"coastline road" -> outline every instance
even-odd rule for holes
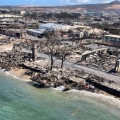
[[[104,72],[105,71],[101,71],[91,68],[80,65],[78,65],[74,63],[68,61],[64,61],[64,65],[65,67],[70,69],[73,70],[82,70],[88,73],[94,74],[100,77],[102,77],[109,80],[113,81],[119,84],[120,86],[120,76],[118,76]],[[40,57],[46,59],[50,61],[50,57],[47,55],[43,53],[37,53],[38,57]],[[55,63],[59,65],[61,65],[61,60],[57,59],[56,61],[55,59]],[[31,53],[31,51],[29,50],[24,49],[21,51]]]

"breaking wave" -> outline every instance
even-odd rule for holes
[[[82,91],[77,90],[74,89],[67,92],[70,92],[80,94],[80,95],[93,98],[100,100],[102,100],[102,101],[112,105],[115,106],[120,109],[120,99],[118,98],[116,98],[113,96],[106,95],[98,93],[94,93],[82,90]]]

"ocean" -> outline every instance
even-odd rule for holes
[[[103,95],[99,95],[83,91],[80,92],[75,90],[72,90],[68,92],[62,92],[59,87],[59,89],[55,89],[51,88],[43,89],[37,88],[21,80],[19,80],[8,75],[3,73],[0,73],[0,120],[120,120],[120,113],[119,115],[120,109],[120,101],[111,97],[107,97]]]

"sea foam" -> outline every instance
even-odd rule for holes
[[[120,100],[112,96],[110,96],[98,93],[94,93],[82,90],[81,91],[73,89],[66,92],[69,92],[76,93],[81,95],[93,98],[102,100],[103,101],[113,105],[117,107],[118,108],[120,108]],[[1,72],[7,73],[5,74],[13,77],[16,79],[20,79],[19,80],[23,81],[27,82],[25,81],[29,81],[31,80],[27,80],[19,78],[16,76],[8,72],[3,69],[0,69],[0,73]],[[64,86],[61,86],[56,88],[51,88],[58,91],[62,91],[66,88]]]
[[[14,78],[22,81],[27,82],[31,81],[32,80],[22,79],[14,75],[7,71],[5,71],[5,74]]]
[[[52,86],[52,89],[60,91],[62,91],[66,88],[64,86],[60,86],[60,87],[53,88]]]
[[[81,91],[73,89],[74,90],[67,91],[70,92],[74,93],[74,92],[82,95],[85,96],[97,99],[102,100],[102,101],[115,106],[118,108],[120,108],[120,100],[116,98],[113,96],[106,95],[98,93],[94,93],[82,90]]]

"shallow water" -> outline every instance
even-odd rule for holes
[[[78,92],[74,91],[66,92],[60,92],[62,91],[51,89],[53,88],[47,89],[39,89],[29,85],[30,84],[24,83],[24,82],[11,77],[4,74],[0,74],[0,120],[120,120],[120,116],[119,113],[120,109],[119,106],[119,102],[112,99],[107,98],[103,99],[103,96],[99,96],[90,94],[89,93],[85,94],[87,92]],[[113,105],[112,103],[117,103]]]

